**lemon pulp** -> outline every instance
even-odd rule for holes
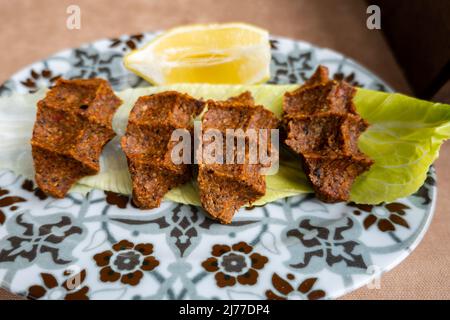
[[[141,49],[136,50],[127,55],[124,60],[125,66],[150,82],[158,85],[177,83],[251,84],[265,82],[270,76],[270,48],[268,32],[250,25],[238,23],[227,24],[197,25],[181,27],[170,30],[156,38]]]

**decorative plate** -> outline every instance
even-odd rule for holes
[[[240,210],[231,225],[221,225],[205,217],[200,208],[165,201],[159,209],[144,211],[134,208],[127,196],[95,190],[85,197],[80,194],[71,194],[63,199],[52,199],[36,189],[32,182],[7,171],[0,171],[0,278],[2,287],[15,293],[37,299],[303,299],[336,298],[370,282],[402,261],[420,242],[431,220],[436,196],[435,175],[432,167],[425,183],[416,194],[389,204],[376,205],[324,204],[309,194],[288,198],[259,207]],[[0,87],[0,94],[7,95],[14,91],[33,92],[43,86],[50,86],[58,77],[73,78],[101,77],[109,80],[116,90],[149,85],[122,66],[122,55],[154,38],[155,32],[94,42],[75,49],[63,51],[23,69]],[[338,53],[302,42],[273,36],[272,41],[272,83],[301,83],[310,76],[318,64],[326,65],[335,79],[344,79],[354,85],[373,89],[390,91],[389,87],[365,68]],[[376,288],[378,283],[372,281],[372,287]]]

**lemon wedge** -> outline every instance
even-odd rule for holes
[[[124,64],[126,68],[153,84],[160,85],[178,83],[245,84],[252,84],[266,82],[270,76],[270,51],[269,36],[267,31],[251,25],[242,23],[228,23],[223,24],[191,25],[174,28],[160,35],[140,49],[132,51],[124,57]]]

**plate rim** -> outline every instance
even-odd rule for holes
[[[438,194],[437,175],[434,169],[430,168],[432,175],[437,184],[430,186],[431,203],[426,208],[426,220],[422,228],[413,242],[402,252],[395,257],[381,272],[380,276],[387,272],[392,270],[408,257],[417,247],[423,239],[429,229],[435,213],[436,205]],[[297,43],[309,46],[314,49],[322,49],[327,50],[342,57],[360,68],[366,72],[374,79],[385,85],[388,91],[394,91],[392,86],[381,78],[369,68],[353,59],[333,49],[325,47],[321,47],[307,41],[294,39],[289,37],[270,34],[270,39],[282,40],[290,42]],[[33,62],[21,68],[10,76],[2,83],[4,84],[26,71],[32,69],[34,65],[41,63],[53,57],[70,53],[77,49],[82,48],[104,41],[108,41],[112,39],[104,37],[99,39],[83,43],[76,47],[62,49],[42,59]],[[375,274],[366,280],[357,284],[353,283],[349,286],[342,287],[342,292],[335,291],[331,295],[327,295],[327,298],[334,299],[341,297],[365,286],[378,276]],[[17,295],[24,296],[20,293],[10,291],[9,284],[5,284],[1,278],[0,287],[1,287]],[[143,34],[150,36],[155,36],[164,31],[162,30],[143,32]],[[131,34],[123,34],[116,38],[131,36]]]

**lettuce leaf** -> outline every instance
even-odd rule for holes
[[[351,200],[360,203],[373,204],[390,201],[412,194],[423,184],[429,166],[438,155],[440,145],[450,137],[450,106],[442,104],[424,101],[398,94],[390,94],[362,89],[358,89],[355,99],[357,110],[372,126],[358,139],[361,150],[376,161],[372,168],[356,180],[351,191]],[[113,127],[118,136],[108,143],[100,159],[101,170],[99,174],[81,179],[72,191],[87,192],[91,187],[126,194],[131,194],[131,182],[126,163],[126,159],[120,148],[119,140],[125,131],[129,113],[136,99],[140,96],[168,90],[174,90],[187,93],[197,98],[222,100],[248,90],[253,94],[255,101],[280,116],[282,109],[282,98],[285,92],[296,89],[298,85],[255,85],[251,86],[229,85],[179,84],[170,86],[129,89],[116,93],[124,102],[115,115],[113,122]],[[31,178],[34,174],[29,143],[35,116],[37,101],[43,97],[45,90],[31,95],[15,95],[0,98],[0,168],[7,168]],[[278,199],[312,191],[301,168],[299,160],[287,154],[283,154],[277,174],[266,177],[267,185],[266,195],[253,204],[261,205]],[[196,183],[192,181],[169,192],[165,198],[177,202],[196,205],[200,204]]]
[[[360,138],[358,142],[359,148],[374,160],[374,164],[369,171],[358,177],[355,181],[351,191],[351,200],[357,203],[372,204],[377,204],[381,202],[390,202],[398,198],[407,196],[418,190],[425,180],[428,168],[439,155],[439,149],[444,140],[450,138],[450,105],[425,101],[399,94],[392,94],[362,89],[358,89],[354,102],[360,115],[372,125]]]

